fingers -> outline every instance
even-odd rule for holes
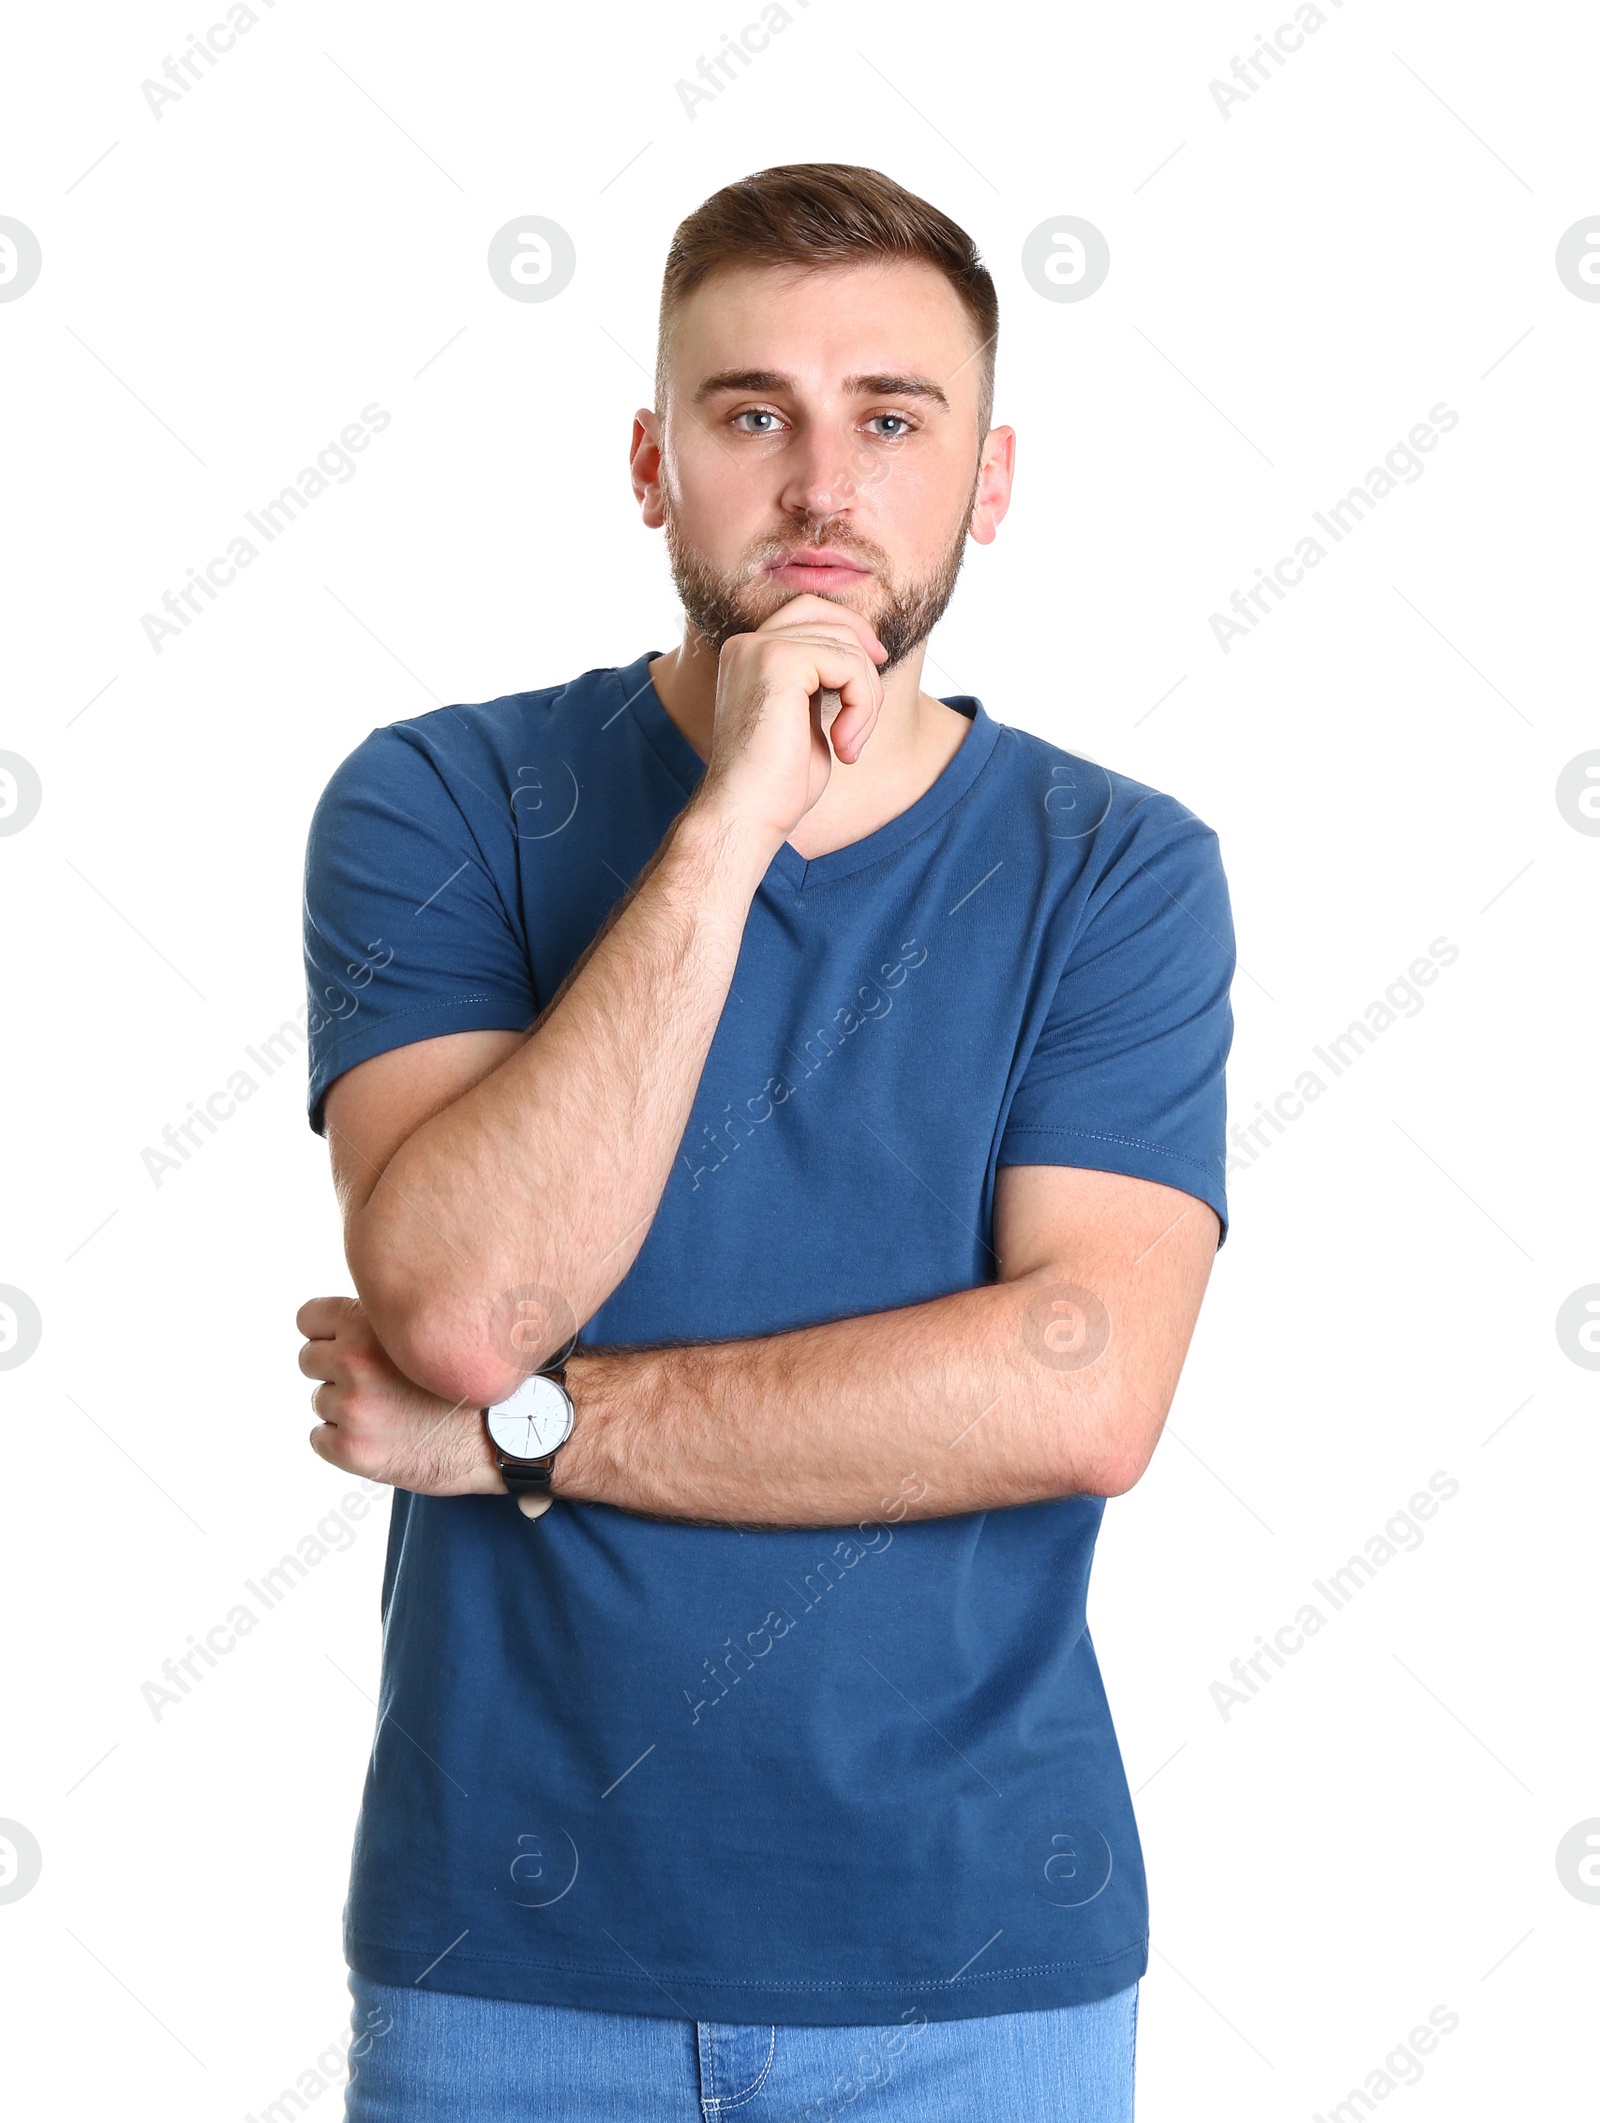
[[[821,677],[823,724],[836,758],[843,764],[854,764],[874,730],[883,706],[884,688],[876,667],[862,666],[856,658],[856,667],[844,683],[830,685],[827,675]]]
[[[812,696],[813,724],[831,745],[835,756],[842,764],[853,764],[876,723],[876,714],[864,721],[858,716],[852,729],[843,711],[840,692],[822,687]]]
[[[349,1320],[351,1313],[360,1311],[359,1301],[352,1297],[320,1297],[309,1300],[301,1306],[296,1315],[296,1327],[309,1338],[332,1338]]]
[[[842,745],[849,760],[858,756],[881,711],[884,688],[871,654],[854,630],[813,619],[774,631],[767,641],[783,645],[784,676],[812,700],[821,691],[824,709],[832,709],[831,694],[839,704],[830,737],[837,754]],[[769,647],[766,660],[769,673],[774,651]],[[796,603],[821,603],[820,599],[806,597]],[[741,638],[748,643],[760,639],[759,634]]]
[[[836,757],[853,764],[871,733],[882,706],[882,688],[876,667],[886,660],[888,651],[866,618],[851,607],[813,593],[801,593],[755,629],[757,635],[774,635],[821,650],[813,690],[837,695],[835,702],[823,701],[824,724]],[[848,658],[843,679],[829,662],[842,652]],[[828,711],[837,705],[838,712],[830,728],[827,719]],[[863,662],[852,652],[856,647],[868,661]]]
[[[394,1368],[375,1338],[358,1299],[348,1297],[325,1297],[306,1301],[295,1316],[298,1328],[309,1337],[297,1355],[298,1368],[307,1377],[348,1387],[359,1381],[371,1381],[375,1371],[385,1375]]]
[[[321,1423],[309,1433],[310,1447],[320,1459],[348,1474],[362,1475],[369,1479],[381,1479],[361,1463],[362,1457],[351,1439],[335,1426]]]
[[[781,633],[792,628],[820,625],[829,629],[844,628],[853,633],[875,664],[885,660],[888,652],[865,617],[848,605],[821,597],[813,592],[803,592],[774,613],[755,630],[759,634]]]
[[[882,691],[880,682],[875,704],[869,710],[849,703],[842,704],[827,733],[835,756],[843,764],[850,765],[855,763],[876,726],[882,703]]]
[[[343,1374],[346,1368],[338,1351],[338,1344],[328,1339],[308,1341],[301,1349],[297,1360],[299,1369],[306,1377],[330,1382]]]

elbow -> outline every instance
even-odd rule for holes
[[[1090,1493],[1106,1499],[1127,1494],[1144,1474],[1149,1462],[1149,1454],[1124,1450],[1103,1457],[1088,1487]]]
[[[469,1324],[463,1319],[463,1308],[413,1287],[404,1276],[358,1259],[353,1248],[348,1255],[359,1298],[375,1336],[398,1371],[423,1390],[458,1405],[485,1407],[509,1395],[544,1352],[529,1352],[533,1362],[496,1349],[486,1321]]]
[[[486,1407],[510,1395],[527,1373],[497,1354],[482,1335],[471,1341],[450,1332],[446,1325],[412,1313],[377,1331],[398,1368],[424,1390],[459,1406]]]
[[[486,1407],[508,1396],[545,1355],[543,1351],[516,1352],[497,1349],[485,1322],[465,1323],[460,1310],[416,1300],[391,1305],[372,1323],[399,1370],[428,1392],[459,1405]]]
[[[579,1319],[562,1293],[523,1283],[499,1298],[472,1284],[473,1261],[463,1262],[464,1276],[412,1259],[382,1219],[383,1204],[376,1222],[360,1216],[347,1226],[346,1256],[362,1305],[381,1344],[401,1373],[427,1391],[455,1403],[484,1407],[508,1396],[527,1375],[559,1354]]]
[[[1165,1419],[1165,1407],[1156,1412],[1138,1395],[1118,1389],[1109,1381],[1107,1395],[1095,1427],[1095,1441],[1083,1452],[1074,1486],[1082,1493],[1108,1498],[1128,1494],[1149,1468]]]

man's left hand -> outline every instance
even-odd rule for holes
[[[357,1298],[325,1297],[307,1301],[296,1315],[296,1325],[307,1338],[298,1359],[302,1373],[321,1382],[310,1399],[320,1421],[310,1434],[311,1448],[330,1463],[346,1471],[411,1492],[431,1495],[506,1494],[478,1407],[443,1400],[415,1384],[398,1369],[378,1341]]]

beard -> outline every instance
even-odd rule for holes
[[[971,505],[977,490],[977,477],[957,535],[931,573],[920,580],[896,577],[881,549],[847,531],[836,519],[807,516],[801,524],[757,542],[732,569],[720,569],[687,541],[669,498],[663,494],[664,528],[670,568],[686,619],[705,639],[715,656],[734,635],[751,632],[801,593],[848,604],[851,600],[841,593],[797,591],[767,580],[766,569],[808,546],[834,549],[868,570],[877,591],[862,612],[889,654],[878,673],[884,676],[929,636],[949,604],[964,556]]]

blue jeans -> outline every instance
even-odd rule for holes
[[[933,2022],[914,2009],[900,2025],[832,2026],[710,2023],[512,2002],[380,1984],[351,1973],[354,2008],[346,2123],[657,2123],[826,2123],[845,2115],[854,2123],[979,2123],[1132,2123],[1138,1987],[1077,2007]]]

